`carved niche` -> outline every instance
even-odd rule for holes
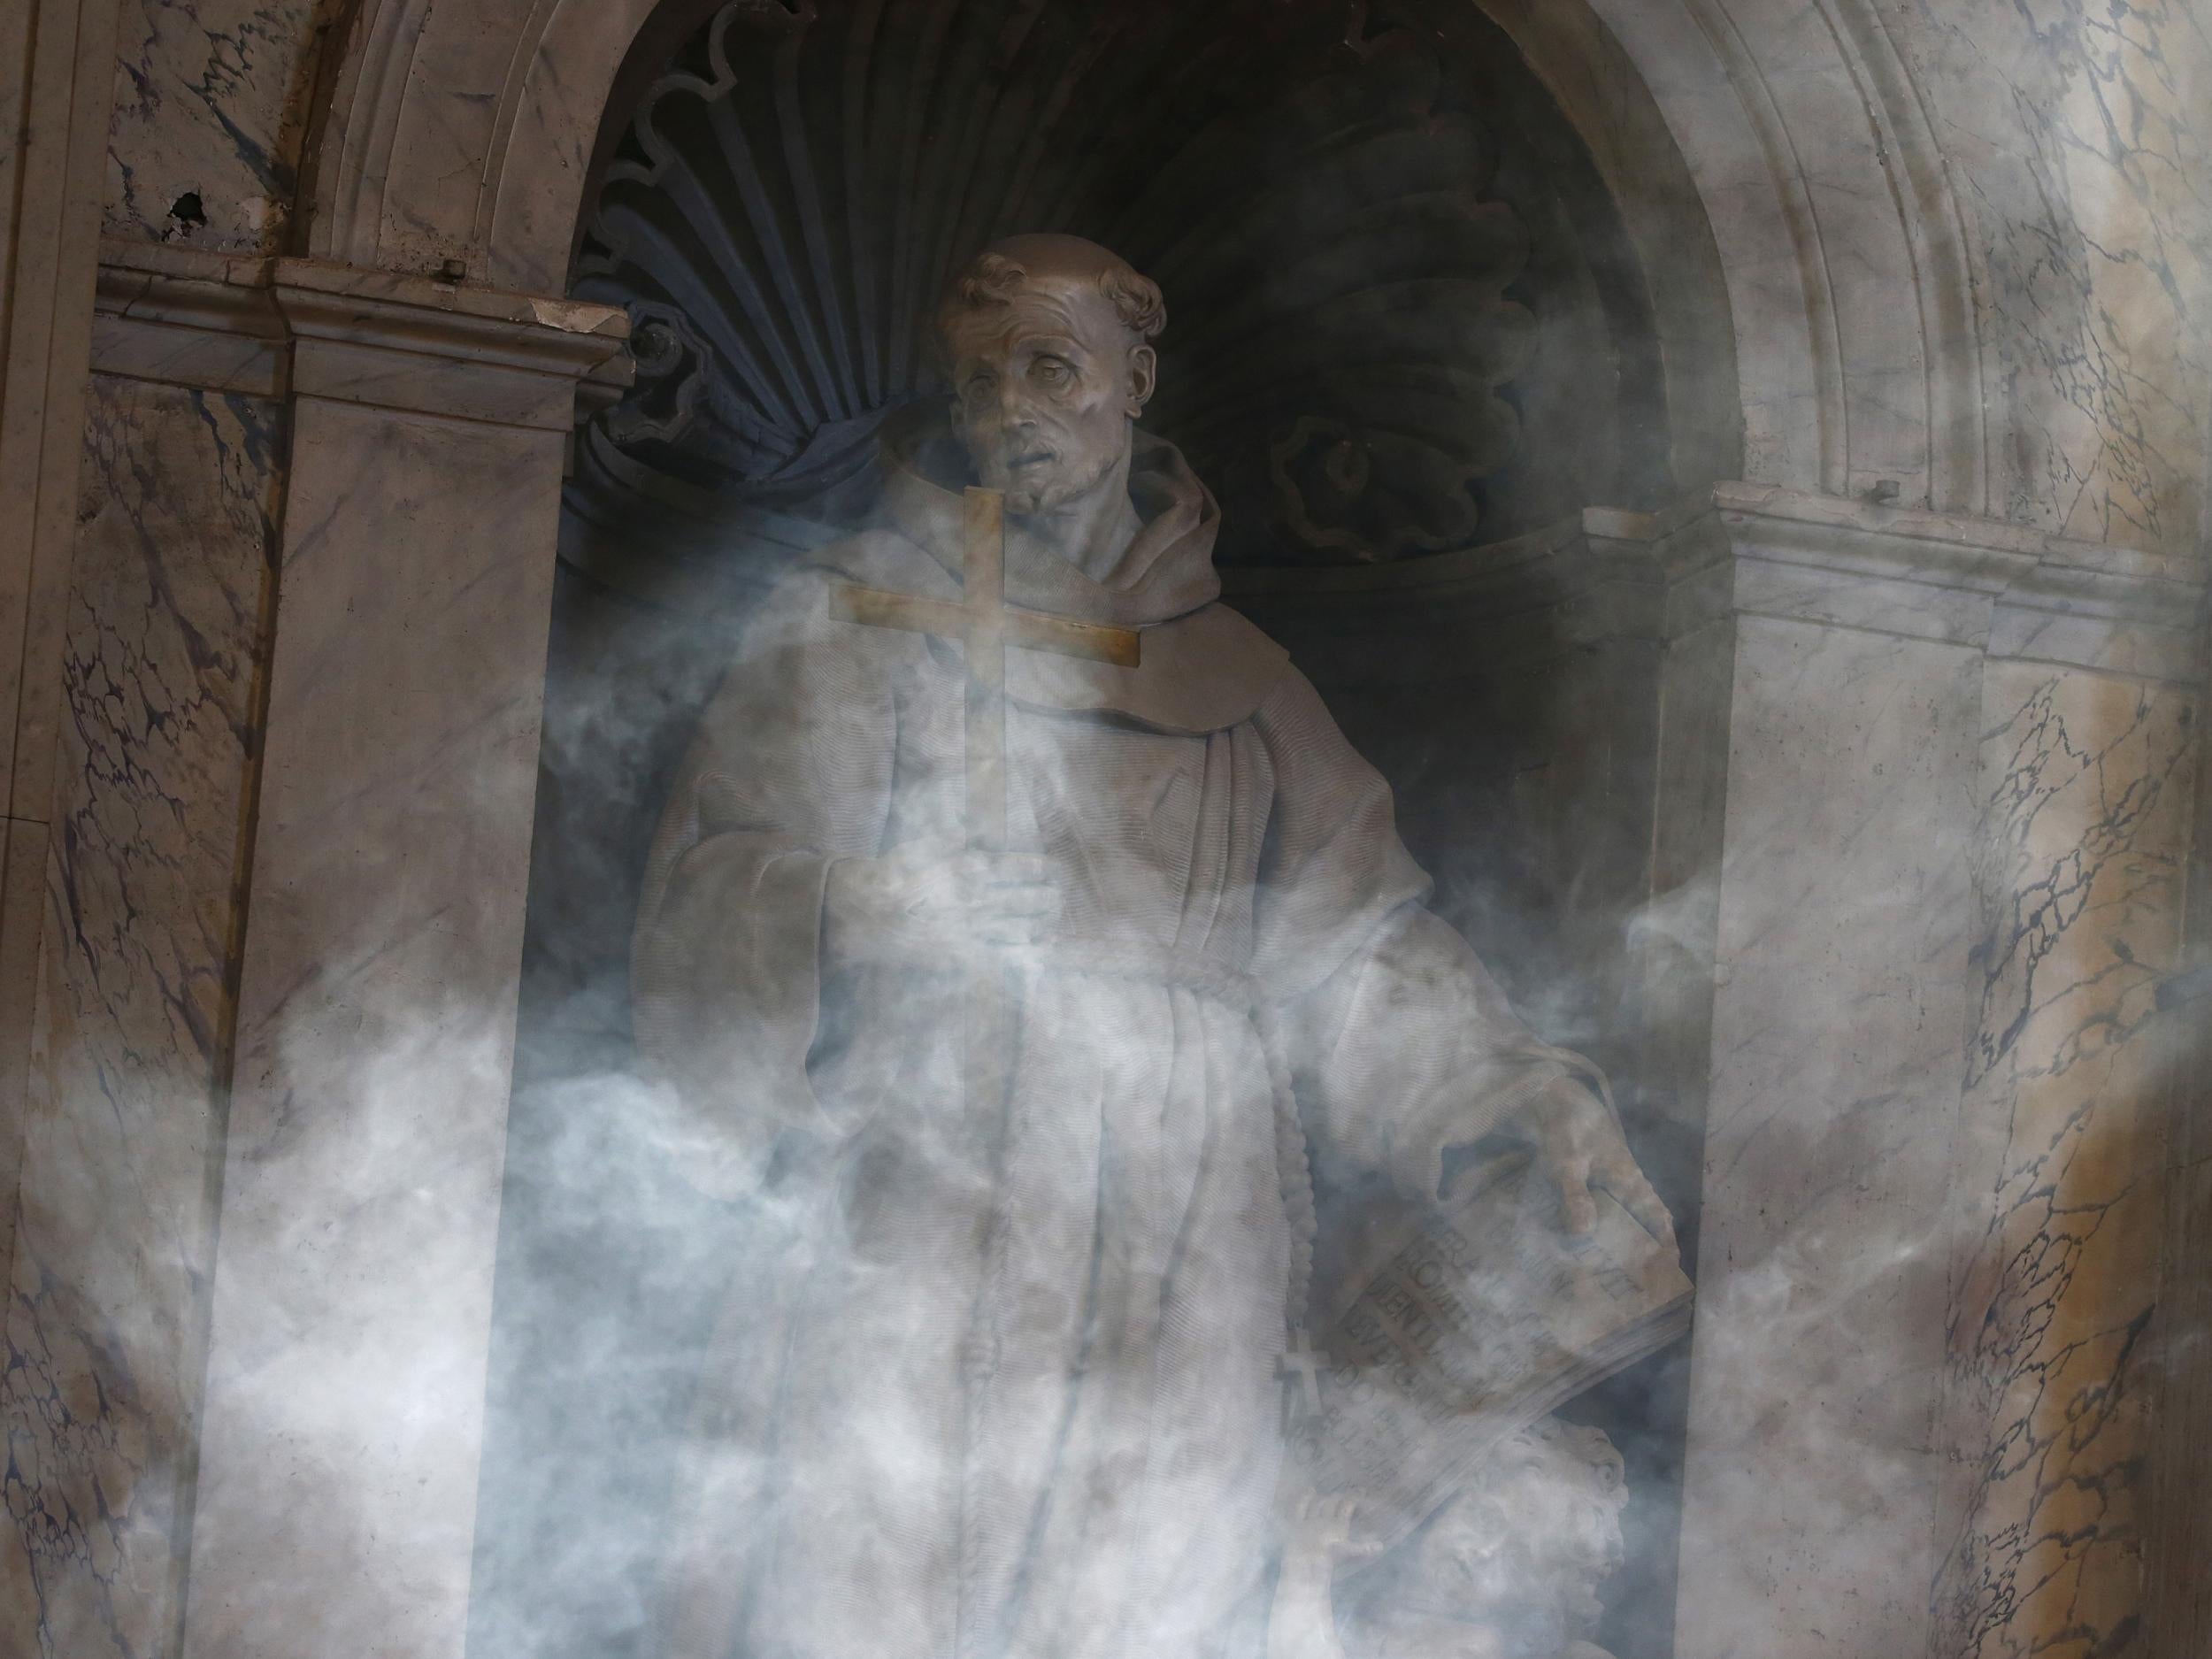
[[[730,0],[650,82],[603,158],[576,266],[577,295],[627,307],[635,330],[636,387],[581,433],[571,508],[601,542],[654,535],[730,549],[763,517],[841,525],[865,511],[883,423],[941,388],[926,336],[929,308],[953,264],[1010,230],[1069,230],[1107,243],[1161,282],[1170,303],[1160,394],[1146,424],[1179,444],[1224,502],[1223,564],[1355,563],[1409,558],[1507,537],[1602,500],[1646,495],[1665,447],[1647,306],[1590,162],[1507,41],[1462,0],[1220,0],[1203,5],[1151,0]]]

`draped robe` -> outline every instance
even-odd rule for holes
[[[753,1259],[738,1263],[703,1410],[702,1478],[683,1547],[671,1647],[684,1659],[1196,1658],[1220,1653],[1260,1585],[1281,1441],[1280,1357],[1302,1303],[1311,1243],[1311,1150],[1432,1194],[1444,1148],[1475,1140],[1575,1064],[1527,1031],[1462,939],[1423,906],[1428,884],[1395,835],[1390,794],[1277,646],[1217,600],[1213,503],[1170,446],[1141,439],[1131,491],[1145,528],[1104,580],[1010,535],[1007,586],[1014,603],[1143,633],[1136,670],[1013,650],[1008,666],[1009,844],[1048,859],[1065,903],[1054,944],[1013,959],[1011,1079],[1004,1102],[970,1102],[961,1089],[962,975],[955,969],[842,968],[824,956],[823,894],[831,865],[919,839],[956,845],[964,827],[963,669],[956,643],[828,618],[831,580],[956,598],[962,514],[941,442],[894,468],[882,525],[818,554],[769,595],[703,720],[653,849],[636,942],[637,1032],[649,1068],[721,1133],[695,1178],[761,1217]]]

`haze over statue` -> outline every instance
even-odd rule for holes
[[[1284,1425],[1309,1410],[1316,1167],[1379,1176],[1417,1206],[1443,1201],[1461,1150],[1494,1135],[1528,1142],[1570,1233],[1632,1215],[1671,1262],[1671,1231],[1586,1063],[1543,1041],[1517,1017],[1464,941],[1425,906],[1430,884],[1397,839],[1389,793],[1280,649],[1217,600],[1215,502],[1174,449],[1140,430],[1167,311],[1156,286],[1104,249],[1068,236],[1018,236],[979,254],[956,280],[936,319],[953,394],[946,415],[904,427],[891,445],[880,520],[787,575],[757,613],[680,774],[652,854],[636,941],[637,1030],[650,1067],[726,1132],[701,1183],[777,1218],[776,1247],[736,1272],[702,1409],[721,1447],[691,1497],[669,1619],[670,1649],[690,1659],[1048,1655],[1078,1659],[1178,1659],[1256,1651],[1296,1466]]]

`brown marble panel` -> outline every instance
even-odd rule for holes
[[[2154,1446],[2146,1627],[2152,1654],[2212,1652],[2212,1577],[2204,1568],[2212,1556],[2212,1437],[2204,1432],[2212,1417],[2212,730],[2200,717],[2197,725],[2193,854],[2187,875],[2186,956],[2165,1008],[2172,1053],[2168,1095],[2168,1194],[2160,1317],[2162,1381]],[[2200,629],[2199,662],[2212,662],[2212,629]]]
[[[235,910],[250,805],[254,715],[274,530],[280,433],[265,404],[101,377],[88,403],[82,503],[68,604],[56,824],[50,844],[0,1409],[9,1447],[0,1532],[0,1620],[14,1651],[66,1659],[131,1659],[173,1651],[178,1566],[189,1504],[189,1448],[202,1363],[204,1295],[213,1235],[209,1154],[219,1137],[232,1029]]]
[[[12,1270],[13,1219],[10,1211],[19,1177],[32,1029],[35,1016],[49,826],[42,821],[9,818],[0,822],[0,1274],[2,1283]]]
[[[1968,1087],[1953,1198],[1968,1231],[1952,1273],[1946,1440],[1952,1455],[1934,1600],[1937,1652],[1963,1659],[2097,1659],[2139,1650],[2151,1403],[2148,1371],[2164,1206],[2159,993],[2180,953],[2181,883],[2188,844],[2195,697],[2188,691],[2021,663],[1992,663],[1985,683],[1980,871],[1979,1007],[1969,1052]]]

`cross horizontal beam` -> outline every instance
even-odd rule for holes
[[[975,608],[963,602],[931,599],[841,581],[831,588],[827,611],[832,619],[929,634],[966,641],[979,619]],[[1001,607],[1004,644],[1129,667],[1140,665],[1141,639],[1137,631],[1074,620],[1010,606]]]

